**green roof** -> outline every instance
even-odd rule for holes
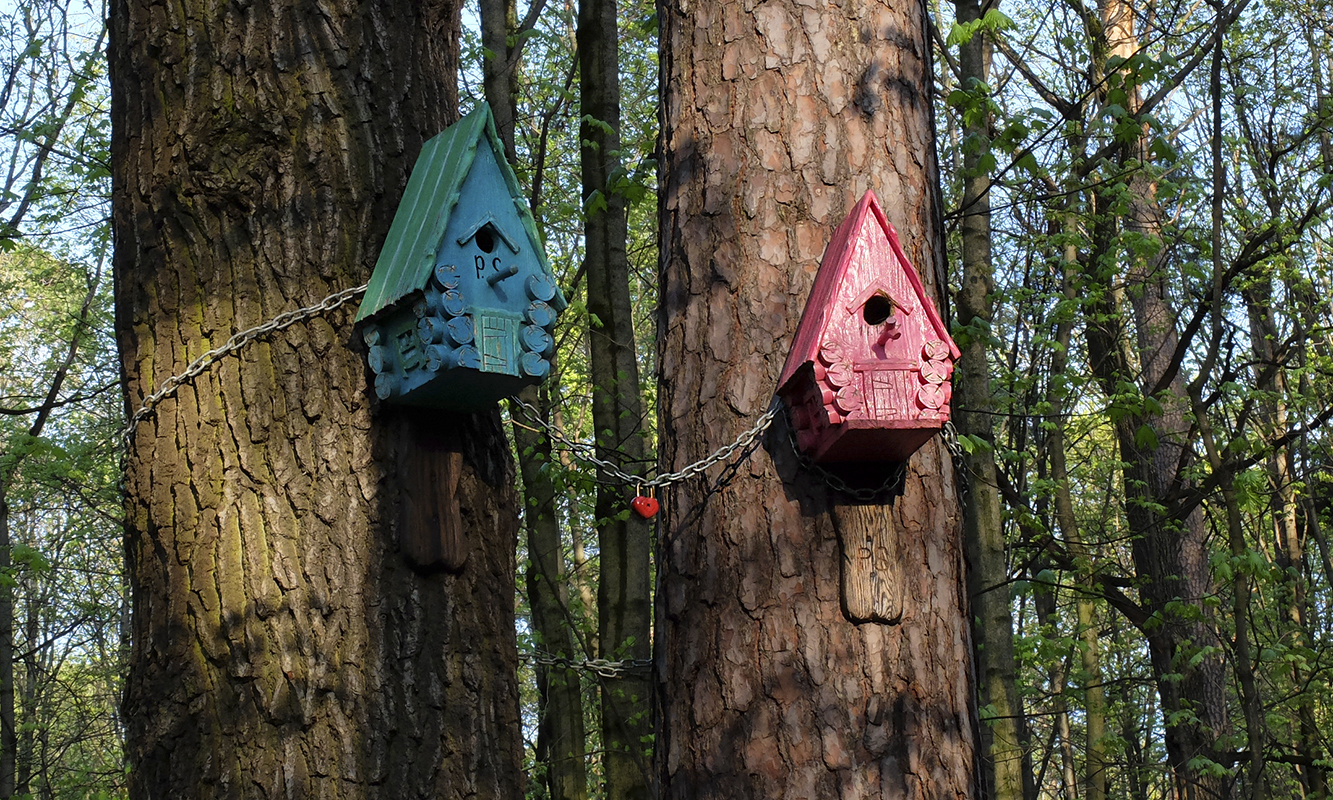
[[[551,273],[536,226],[512,169],[506,160],[489,105],[483,103],[458,122],[425,143],[413,169],[373,272],[357,316],[357,322],[370,317],[426,286],[464,182],[473,165],[478,146],[484,141],[492,148],[512,201],[544,272]]]

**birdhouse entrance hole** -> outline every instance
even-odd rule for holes
[[[866,301],[863,307],[863,319],[869,325],[880,325],[889,319],[893,312],[893,304],[886,296],[879,294],[874,294]]]
[[[495,238],[490,225],[485,225],[477,231],[475,239],[478,247],[485,253],[491,253],[495,248]]]

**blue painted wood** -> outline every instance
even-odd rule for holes
[[[547,377],[554,353],[553,329],[558,313],[567,305],[550,272],[535,227],[501,149],[488,108],[484,106],[427,144],[415,169],[359,313],[377,395],[384,401],[461,410],[478,410]],[[431,243],[433,256],[423,261],[418,256],[424,243]]]

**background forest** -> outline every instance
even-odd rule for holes
[[[955,403],[987,788],[997,798],[1327,797],[1333,726],[1333,468],[1333,89],[1333,6],[1323,2],[1081,2],[980,4],[932,7],[937,131],[948,247],[949,318],[962,351]],[[571,309],[560,320],[558,375],[505,412],[526,510],[519,551],[518,631],[528,797],[633,797],[651,784],[651,564],[648,546],[620,548],[632,519],[606,465],[638,475],[656,462],[659,112],[658,11],[649,4],[537,3],[516,9],[488,0],[465,11],[460,101],[464,111],[489,98]],[[61,0],[10,0],[0,6],[0,663],[0,797],[127,797],[120,710],[129,641],[119,476],[125,414],[113,333],[105,7]]]

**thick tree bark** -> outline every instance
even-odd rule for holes
[[[124,704],[132,796],[137,797],[518,797],[522,795],[513,616],[513,553],[517,522],[513,472],[496,413],[405,412],[374,405],[347,307],[266,338],[213,365],[166,400],[136,429],[127,469],[126,542],[133,603],[131,668]],[[421,143],[455,119],[459,4],[335,0],[314,6],[275,0],[225,5],[118,0],[112,4],[113,221],[116,239],[117,327],[129,409],[195,357],[237,331],[366,280]],[[439,456],[421,452],[412,431],[426,431],[463,457],[457,495],[468,556],[457,574],[413,571],[393,544],[403,481]]]
[[[717,469],[674,486],[664,499],[659,573],[657,661],[662,681],[657,757],[663,798],[968,798],[976,796],[974,715],[955,476],[941,440],[932,440],[910,460],[900,495],[890,501],[907,604],[899,625],[850,623],[840,607],[840,551],[829,508],[839,506],[839,525],[863,537],[885,509],[848,505],[799,464],[780,420],[759,448],[734,470]],[[874,188],[928,286],[938,297],[942,264],[931,97],[930,55],[923,5],[864,2],[829,9],[780,0],[755,6],[674,1],[662,6],[664,121],[662,218],[663,276],[660,310],[662,468],[677,469],[731,442],[767,408],[821,256],[833,228],[866,190]]]
[[[990,148],[974,147],[965,151],[962,174],[964,187],[960,215],[962,277],[957,306],[961,353],[956,378],[956,423],[960,433],[981,438],[988,446],[963,456],[969,486],[964,501],[964,541],[968,564],[968,586],[976,648],[979,702],[983,716],[981,728],[982,762],[987,797],[997,800],[1021,800],[1024,796],[1024,715],[1017,691],[1011,608],[1001,502],[994,452],[993,403],[987,350],[993,316],[993,280],[990,201],[991,175],[981,165]],[[960,81],[972,92],[977,84],[989,85],[992,49],[985,32],[978,31],[959,47]],[[955,0],[956,14],[960,24],[979,20],[983,12],[979,0]],[[965,136],[989,142],[991,118],[986,112],[964,127]]]
[[[589,370],[593,387],[592,412],[598,456],[633,474],[642,470],[645,447],[641,394],[629,284],[626,199],[614,184],[620,149],[620,98],[617,5],[615,0],[580,0],[577,33],[580,80],[580,124],[582,192],[585,212],[585,271],[587,287]],[[627,511],[634,489],[617,485],[611,476],[600,473],[595,506],[599,549],[598,648],[602,658],[648,660],[651,653],[651,608],[650,591],[651,523]],[[648,673],[634,670],[614,679],[601,679],[601,723],[606,795],[621,800],[639,800],[650,796],[652,718],[650,714],[651,684]]]

